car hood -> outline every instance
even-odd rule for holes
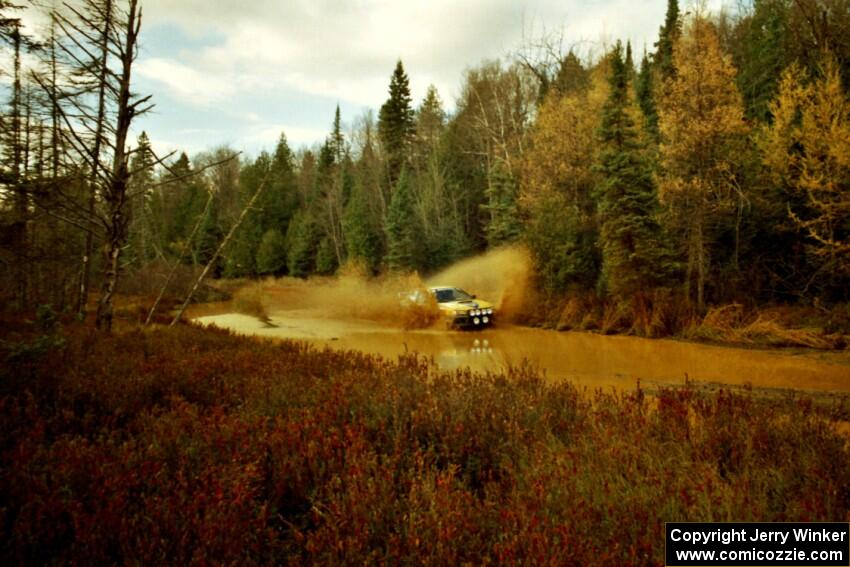
[[[469,301],[458,301],[439,303],[438,305],[441,310],[454,312],[461,311],[469,311],[475,309],[489,309],[493,308],[493,304],[483,300],[476,299]]]

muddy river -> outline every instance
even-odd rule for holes
[[[306,340],[320,347],[351,349],[393,357],[405,352],[416,352],[429,357],[444,369],[467,367],[482,371],[495,370],[528,361],[551,379],[566,379],[591,388],[633,389],[638,382],[647,387],[662,384],[682,384],[686,379],[699,382],[770,388],[850,392],[850,366],[845,355],[733,348],[676,341],[543,330],[506,325],[476,332],[429,329],[406,331],[370,320],[335,316],[321,316],[314,310],[275,310],[265,322],[249,315],[230,313],[195,317],[199,323],[229,329],[237,333],[262,337]]]

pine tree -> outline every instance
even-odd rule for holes
[[[320,257],[317,257],[317,269],[324,273],[331,273],[345,261],[346,254],[342,222],[345,204],[350,193],[351,185],[351,177],[350,173],[351,163],[341,130],[338,107],[331,134],[326,140],[320,151],[316,182],[315,216],[324,232],[319,249]],[[332,260],[328,254],[334,255]]]
[[[269,229],[263,235],[257,253],[256,263],[258,275],[276,275],[282,273],[286,267],[286,245],[284,236],[279,229]]]
[[[152,187],[154,183],[154,164],[155,160],[147,134],[143,131],[137,139],[137,148],[130,161],[131,179],[129,189],[130,204],[128,208],[131,220],[129,229],[130,253],[139,264],[143,264],[153,256],[151,239],[152,235],[150,203]]]
[[[388,179],[391,186],[395,185],[402,169],[409,158],[415,133],[415,122],[408,77],[404,70],[401,60],[399,60],[392,75],[389,88],[389,98],[382,106],[380,110],[378,127],[380,139],[387,157]]]
[[[741,42],[742,53],[740,59],[737,82],[744,99],[747,117],[762,122],[770,121],[769,103],[776,97],[780,75],[789,61],[788,48],[788,6],[784,0],[755,0],[753,7],[753,15],[747,22],[745,32]]]
[[[553,85],[555,89],[561,96],[565,96],[586,91],[590,84],[590,75],[574,52],[571,49],[561,62],[558,72]]]
[[[519,237],[521,230],[518,207],[518,190],[516,182],[504,166],[496,166],[491,174],[491,178],[486,191],[487,201],[482,208],[490,215],[486,227],[487,242],[490,247],[494,247],[514,241]]]
[[[187,240],[197,217],[203,209],[206,199],[206,192],[201,188],[188,157],[185,153],[181,153],[176,162],[169,167],[163,184],[152,198],[152,219],[161,223],[156,231],[159,235],[160,248],[188,261],[193,259],[194,252]]]
[[[416,130],[419,143],[422,146],[420,154],[427,155],[437,150],[441,136],[445,128],[446,116],[442,103],[436,88],[432,84],[428,89],[425,97],[416,114]]]
[[[285,134],[281,132],[271,163],[271,170],[268,189],[261,196],[258,207],[262,212],[262,223],[264,231],[276,229],[285,234],[289,222],[298,204],[298,191],[294,163],[294,156],[288,144]]]
[[[367,188],[362,177],[358,177],[353,188],[351,197],[347,204],[343,218],[343,229],[349,258],[362,263],[372,272],[376,272],[380,264],[382,244],[382,240],[380,216],[371,209]]]
[[[269,203],[269,194],[264,192],[254,204],[253,208],[248,212],[244,222],[240,227],[228,249],[225,270],[226,277],[257,276],[257,266],[256,261],[258,248],[268,224],[264,218],[267,212],[266,208]],[[258,156],[254,162],[245,166],[240,174],[239,187],[240,210],[246,206],[263,182],[270,174],[272,159],[268,153],[264,151]]]
[[[393,271],[409,271],[418,268],[419,248],[419,229],[414,209],[415,204],[411,177],[406,169],[402,169],[398,183],[392,197],[388,211],[385,228],[387,236],[388,253],[386,258],[389,269]]]
[[[595,191],[601,225],[600,244],[602,259],[602,288],[619,298],[627,298],[636,293],[644,291],[661,283],[665,269],[659,228],[656,218],[656,196],[649,163],[641,146],[633,115],[633,103],[630,94],[628,59],[624,62],[621,44],[618,42],[610,57],[610,95],[603,108],[602,121],[598,135],[601,149],[596,170],[601,174],[601,180]]]
[[[638,104],[642,113],[644,125],[644,130],[649,140],[656,144],[660,141],[659,136],[657,108],[655,98],[654,75],[649,57],[645,52],[641,62],[640,70],[636,78],[635,85],[635,92]]]
[[[316,264],[315,260],[320,238],[320,230],[309,209],[300,209],[294,215],[288,227],[286,235],[287,247],[287,267],[290,275],[296,277],[305,277],[314,272]]]
[[[657,43],[655,44],[656,50],[654,61],[660,73],[662,80],[668,80],[674,76],[676,72],[675,62],[673,56],[674,46],[681,36],[681,22],[679,12],[678,0],[668,0],[667,10],[665,18],[665,22],[659,31],[659,38]]]
[[[328,141],[328,144],[334,158],[334,162],[338,164],[342,162],[343,157],[345,153],[345,144],[344,137],[341,130],[341,116],[339,104],[337,104],[332,128],[332,132]]]
[[[323,275],[331,275],[338,269],[339,265],[338,257],[335,250],[335,246],[330,237],[325,236],[320,239],[316,253],[315,269],[316,273]]]

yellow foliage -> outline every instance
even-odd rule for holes
[[[803,72],[799,66],[793,65],[784,72],[777,98],[770,107],[775,122],[762,133],[759,144],[763,154],[763,159],[777,181],[787,185],[806,199],[811,214],[801,215],[800,211],[790,211],[792,219],[818,243],[818,253],[850,255],[850,238],[840,232],[850,219],[850,101],[842,86],[839,68],[833,57],[827,57],[824,62],[822,77],[808,85],[802,80]]]
[[[713,23],[697,16],[692,22],[683,38],[674,47],[674,61],[677,74],[665,83],[659,110],[660,127],[662,138],[661,156],[667,176],[661,183],[661,199],[668,202],[681,198],[697,201],[701,207],[706,207],[711,199],[723,196],[730,187],[731,171],[747,129],[743,116],[742,99],[735,85],[736,72],[729,58],[722,53]]]
[[[742,99],[735,85],[736,72],[730,60],[721,50],[716,30],[708,19],[698,15],[692,19],[684,35],[674,46],[673,59],[677,74],[665,82],[659,108],[659,125],[662,137],[660,153],[664,175],[659,181],[659,198],[668,207],[668,221],[684,235],[683,241],[688,255],[686,290],[690,296],[692,278],[696,275],[696,302],[701,309],[704,305],[704,285],[710,257],[709,250],[712,239],[711,228],[736,200],[739,204],[743,200],[735,176],[743,155],[748,128],[744,120]]]
[[[556,195],[565,198],[572,206],[578,206],[587,198],[595,182],[595,175],[592,171],[596,148],[596,131],[602,106],[607,97],[608,91],[604,65],[600,65],[591,73],[591,85],[587,92],[573,93],[564,97],[554,90],[540,106],[531,137],[531,146],[525,157],[523,165],[523,180],[520,197],[521,203],[525,208],[532,208]]]

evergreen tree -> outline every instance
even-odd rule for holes
[[[551,194],[540,200],[532,210],[525,232],[525,240],[531,253],[539,286],[549,294],[560,294],[572,289],[581,290],[591,289],[596,285],[600,267],[600,261],[597,243],[598,232],[594,222],[579,212],[573,203],[569,202],[565,195]]]
[[[285,234],[288,224],[298,205],[298,192],[294,161],[294,156],[288,144],[285,134],[281,133],[279,140],[272,158],[269,185],[258,201],[260,203],[257,207],[262,211],[262,224],[264,231],[276,229]]]
[[[218,207],[212,206],[203,219],[195,238],[190,244],[190,248],[194,264],[205,265],[212,259],[225,235],[218,218]],[[221,274],[223,259],[219,257],[214,268],[216,275]]]
[[[391,271],[406,271],[413,270],[418,267],[419,249],[419,229],[414,208],[415,204],[412,182],[406,168],[402,170],[388,210],[385,229],[387,236],[387,264]]]
[[[571,49],[566,56],[562,60],[553,86],[561,96],[565,96],[586,91],[590,85],[590,75],[572,49]]]
[[[408,77],[404,70],[401,60],[399,60],[392,75],[389,88],[389,98],[382,106],[380,110],[378,127],[380,139],[387,157],[388,178],[390,185],[394,186],[404,165],[408,161],[411,149],[411,144],[415,134],[415,122]]]
[[[432,152],[436,151],[445,127],[446,115],[438,93],[435,86],[431,85],[428,89],[425,97],[416,115],[416,130],[419,143],[422,146],[420,154],[426,156]]]
[[[329,148],[333,155],[334,162],[338,164],[342,162],[343,157],[345,153],[345,144],[344,137],[341,130],[341,115],[339,105],[337,104],[332,128],[332,132],[328,141]]]
[[[352,181],[350,172],[351,162],[340,127],[339,113],[337,112],[331,133],[320,150],[316,181],[316,201],[312,204],[316,218],[323,232],[318,251],[321,255],[317,260],[317,268],[323,273],[331,273],[344,262],[346,255],[342,222],[345,204],[350,194]],[[328,254],[332,252],[334,257],[332,262]]]
[[[788,8],[785,0],[754,0],[752,17],[748,19],[743,36],[740,43],[742,52],[738,62],[739,71],[737,83],[743,96],[747,117],[765,123],[770,120],[769,104],[776,96],[780,77],[785,66],[790,62],[788,54]]]
[[[268,222],[264,218],[268,212],[269,199],[274,199],[275,195],[264,192],[248,213],[244,223],[240,227],[228,249],[225,271],[226,277],[251,277],[257,275],[257,252]],[[244,208],[263,183],[268,181],[272,164],[272,157],[266,152],[262,152],[254,162],[244,167],[240,175],[239,188],[239,194],[240,210]]]
[[[517,202],[518,194],[517,184],[504,166],[495,166],[487,190],[487,202],[483,207],[489,215],[489,220],[486,226],[486,233],[488,245],[494,247],[516,240],[521,232],[521,227]]]
[[[633,84],[635,76],[635,68],[631,44],[630,41],[627,41],[626,46],[625,66],[626,74],[629,84]]]
[[[679,12],[678,0],[668,0],[667,10],[664,25],[660,28],[658,42],[655,44],[656,50],[654,61],[661,75],[662,80],[668,80],[674,76],[676,72],[676,68],[673,58],[674,45],[681,36],[681,22]]]
[[[151,218],[156,227],[152,231],[160,249],[181,257],[186,262],[197,261],[194,244],[186,241],[205,205],[207,194],[194,172],[186,153],[181,153],[176,162],[170,166],[163,180],[163,185],[152,195],[151,202],[152,211]]]
[[[257,253],[256,263],[258,275],[276,275],[282,273],[286,268],[286,244],[284,236],[279,229],[268,229],[262,237]]]
[[[316,254],[315,269],[316,273],[324,275],[330,275],[334,273],[339,266],[339,261],[335,250],[335,246],[330,237],[325,236],[320,239]]]
[[[346,206],[343,218],[343,228],[349,258],[362,263],[372,272],[376,272],[380,264],[381,258],[382,240],[380,216],[371,209],[367,188],[362,178],[357,178],[351,197]]]
[[[130,216],[129,238],[130,246],[128,255],[138,263],[143,264],[153,257],[153,249],[150,203],[154,181],[154,164],[155,160],[147,134],[143,131],[137,139],[137,147],[130,161],[130,170],[132,174],[129,187],[130,203],[127,211]]]
[[[642,113],[645,131],[649,140],[657,144],[659,142],[658,117],[656,102],[655,103],[654,75],[649,57],[645,52],[641,62],[640,70],[636,78],[635,85],[635,92],[638,104]]]
[[[659,227],[656,220],[656,197],[650,167],[639,141],[639,135],[633,119],[632,102],[630,94],[628,60],[624,61],[621,45],[619,41],[610,57],[609,96],[603,108],[602,121],[598,135],[601,148],[597,168],[602,178],[595,191],[600,221],[600,245],[602,257],[601,288],[620,298],[625,298],[658,285],[662,281],[665,269]]]
[[[305,277],[314,272],[316,264],[316,254],[321,236],[319,228],[310,210],[306,209],[300,209],[294,215],[288,227],[286,235],[287,247],[287,267],[290,275],[296,277]]]

